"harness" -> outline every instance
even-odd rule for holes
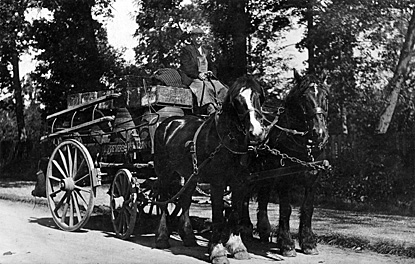
[[[293,162],[312,169],[315,170],[320,169],[320,170],[328,168],[328,165],[318,165],[310,163],[284,153],[277,149],[271,149],[267,143],[270,138],[255,151],[261,150],[265,150],[275,156],[281,156],[280,165],[285,166],[284,160],[287,159]],[[284,111],[284,107],[279,107],[275,118],[271,121],[264,117],[265,120],[271,124],[267,127],[270,131],[273,126],[280,130],[280,132],[275,140],[277,141],[284,131],[287,135],[295,144],[301,147],[304,147],[304,145],[296,141],[294,136],[298,135],[301,136],[305,136],[310,131],[298,131],[294,129],[285,128],[277,125],[280,116]],[[312,145],[306,144],[306,153],[311,162],[314,162],[314,157],[312,153]],[[326,111],[321,107],[314,107],[312,114],[307,115],[312,115],[322,114],[325,116],[327,115]],[[324,140],[318,146],[319,150],[323,148],[327,142],[327,135]],[[309,144],[313,141],[309,139]],[[309,127],[307,119],[306,121],[308,127]]]
[[[159,202],[161,201],[151,201],[151,203],[161,206],[166,206],[167,204],[172,202],[181,196],[184,191],[195,181],[196,181],[199,174],[199,170],[201,169],[209,163],[221,149],[223,146],[229,151],[234,154],[240,155],[247,154],[247,152],[240,152],[233,150],[225,144],[217,129],[218,125],[218,116],[223,112],[217,111],[214,116],[215,120],[216,131],[220,141],[218,145],[198,167],[198,163],[196,149],[197,151],[196,143],[199,135],[203,127],[213,116],[213,114],[201,124],[196,131],[193,137],[193,140],[190,140],[185,143],[185,147],[190,147],[189,152],[191,153],[192,159],[193,171],[186,182],[183,176],[181,180],[182,185],[181,189],[171,198],[165,201]]]

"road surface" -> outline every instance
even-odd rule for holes
[[[193,248],[186,248],[182,246],[180,240],[177,236],[173,236],[171,243],[172,247],[166,251],[153,248],[154,242],[154,235],[150,233],[145,235],[136,235],[127,242],[114,237],[108,215],[102,214],[96,214],[91,217],[85,228],[77,232],[66,232],[56,228],[47,207],[25,203],[9,201],[0,199],[0,264],[23,263],[29,263],[33,264],[40,263],[64,263],[147,263],[156,264],[160,263],[181,264],[208,263],[208,257],[206,253],[207,239],[197,235],[199,247]],[[251,260],[242,260],[229,259],[232,264],[295,263],[331,263],[335,264],[350,263],[414,263],[415,260],[393,256],[382,255],[366,251],[356,251],[324,245],[319,245],[320,254],[316,256],[306,256],[299,251],[296,258],[284,258],[276,253],[275,244],[264,245],[256,242],[246,245],[251,254]]]

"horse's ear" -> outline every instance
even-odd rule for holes
[[[298,72],[296,68],[294,68],[293,71],[295,80],[299,83],[301,80],[301,76]]]

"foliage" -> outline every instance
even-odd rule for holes
[[[87,91],[107,89],[110,84],[102,82],[112,81],[122,70],[123,62],[119,53],[109,46],[103,24],[97,20],[96,15],[110,16],[110,7],[111,0],[91,1],[84,0],[70,1],[60,0],[62,1],[42,1],[43,8],[47,8],[53,15],[52,21],[44,18],[33,21],[32,32],[35,42],[34,47],[41,52],[36,58],[40,62],[32,76],[38,88],[41,92],[40,97],[45,104],[47,113],[55,112],[66,107],[66,98],[68,94]],[[100,7],[95,11],[95,7]]]
[[[148,1],[138,0],[136,2],[138,9],[136,16],[136,21],[138,25],[135,35],[138,40],[138,44],[135,48],[136,58],[137,63],[148,71],[153,72],[160,68],[167,67],[179,67],[179,54],[181,47],[185,42],[187,38],[186,32],[191,30],[192,27],[197,25],[204,26],[203,14],[199,8],[193,4],[185,5],[181,5],[181,1],[174,0],[170,1],[152,0]]]
[[[24,13],[28,5],[28,1],[2,0],[0,3],[0,28],[2,29],[0,32],[0,90],[11,91],[12,83],[12,78],[9,66],[12,62],[12,53],[21,53],[28,48],[30,38],[26,35],[28,23],[25,19]]]
[[[152,71],[162,67],[179,67],[179,52],[181,47],[187,40],[187,33],[194,26],[200,26],[208,32],[207,42],[212,48],[218,69],[218,77],[226,83],[230,83],[239,76],[247,73],[256,74],[261,80],[266,73],[265,68],[275,68],[276,64],[284,65],[281,56],[275,56],[273,41],[278,39],[280,30],[288,25],[289,21],[285,14],[266,11],[279,1],[266,2],[254,0],[246,1],[219,1],[193,0],[191,4],[184,5],[179,1],[168,1],[153,0],[149,1],[136,1],[138,6],[137,19],[138,28],[135,35],[138,39],[138,45],[135,49],[137,63]],[[267,78],[269,88],[278,83],[276,71]]]

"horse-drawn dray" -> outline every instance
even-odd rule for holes
[[[68,99],[68,108],[47,117],[48,133],[40,139],[54,144],[54,149],[49,156],[45,175],[47,200],[54,222],[63,230],[76,232],[86,224],[93,211],[97,188],[104,181],[110,182],[110,197],[111,219],[116,236],[123,239],[131,236],[138,218],[154,214],[160,215],[160,223],[156,236],[156,246],[160,248],[168,247],[169,230],[166,218],[180,215],[179,233],[186,246],[196,245],[189,217],[190,198],[198,182],[210,182],[213,215],[212,236],[210,244],[211,261],[226,258],[227,253],[221,245],[226,242],[227,250],[237,258],[246,258],[246,248],[235,242],[234,238],[224,242],[218,234],[224,230],[218,224],[226,222],[223,217],[223,190],[230,185],[232,192],[232,205],[242,218],[246,187],[250,182],[276,178],[307,170],[321,170],[327,167],[325,161],[304,160],[280,151],[271,141],[279,142],[285,137],[280,133],[297,135],[295,128],[283,128],[279,126],[281,113],[263,112],[261,106],[263,99],[263,91],[253,79],[245,77],[238,80],[230,88],[221,109],[208,116],[194,115],[193,110],[193,97],[189,88],[160,85],[148,85],[144,81],[142,87],[129,87],[118,90],[73,94]],[[325,109],[321,108],[318,101],[305,99],[296,105],[304,117],[294,113],[293,118],[301,119],[307,124],[300,127],[305,131],[303,136],[309,132],[311,138],[325,141]],[[264,159],[258,158],[258,150],[272,157],[278,157],[278,166],[255,167],[250,165],[258,160],[264,164]],[[301,97],[309,87],[300,87],[295,92],[295,97]],[[308,143],[306,151],[309,158],[313,151]],[[293,163],[286,168],[283,163],[287,161]],[[310,95],[317,95],[316,89]]]
[[[52,143],[55,147],[49,157],[49,161],[45,172],[46,180],[46,197],[54,221],[62,229],[68,231],[78,230],[85,225],[92,213],[96,194],[96,188],[101,185],[102,181],[111,181],[111,186],[109,191],[110,197],[111,217],[116,235],[122,238],[127,238],[133,230],[137,214],[146,211],[150,213],[154,206],[149,203],[150,199],[156,199],[157,193],[153,190],[156,179],[153,168],[152,151],[154,130],[161,121],[171,115],[181,115],[192,110],[192,96],[190,90],[186,88],[161,85],[146,86],[145,81],[142,87],[131,87],[115,90],[79,93],[68,96],[68,109],[47,116],[48,133],[42,137],[40,141]]]

